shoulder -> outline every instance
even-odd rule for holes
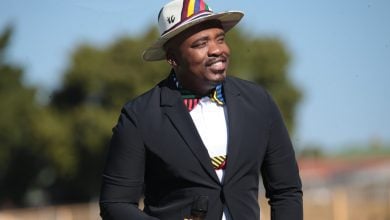
[[[266,89],[262,86],[254,82],[246,80],[232,76],[228,76],[225,83],[225,87],[228,92],[233,92],[250,99],[250,98],[261,99],[265,99],[265,100],[270,98],[270,95]]]
[[[167,99],[169,99],[168,101],[174,102],[178,96],[179,98],[181,93],[175,94],[177,93],[171,84],[167,77],[166,78],[150,89],[142,94],[130,100],[125,104],[123,109],[133,112],[140,115],[148,115],[157,113],[161,107],[165,103],[167,103]]]
[[[144,93],[126,102],[123,107],[124,110],[135,112],[143,112],[149,109],[158,107],[159,106],[159,102],[158,101],[160,97],[160,89],[158,86],[154,86],[154,87],[150,89]]]
[[[225,94],[229,97],[238,97],[242,101],[241,103],[253,109],[256,109],[257,112],[261,112],[268,116],[271,116],[280,111],[275,101],[269,92],[262,86],[254,82],[253,82],[235,77],[228,77],[226,80],[224,90],[225,88]]]
[[[241,109],[248,109],[252,110],[253,115],[260,116],[267,119],[269,125],[279,124],[283,123],[283,122],[280,110],[274,99],[268,91],[260,85],[256,83],[234,77],[228,77],[226,81],[225,94],[230,93],[230,98],[239,97],[235,100],[240,100],[240,102],[232,102],[235,103],[240,103]],[[229,106],[229,101],[227,98],[227,103]]]

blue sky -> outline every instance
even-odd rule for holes
[[[292,61],[289,71],[291,79],[304,91],[304,98],[298,107],[296,135],[292,138],[298,147],[310,144],[320,145],[327,150],[338,150],[353,144],[366,144],[373,140],[389,143],[390,139],[390,58],[390,0],[373,0],[369,1],[355,0],[338,1],[334,0],[320,1],[299,0],[294,2],[278,0],[270,1],[234,1],[210,0],[206,2],[216,11],[233,10],[241,10],[246,14],[238,27],[249,33],[264,36],[278,37],[284,42],[292,56]],[[88,42],[98,46],[103,46],[124,35],[142,34],[146,27],[155,24],[157,13],[166,0],[141,1],[109,0],[46,0],[34,1],[12,0],[0,0],[0,30],[7,24],[14,24],[15,32],[8,53],[10,60],[24,66],[26,74],[26,83],[37,85],[49,90],[57,86],[69,61],[69,56],[79,43]]]

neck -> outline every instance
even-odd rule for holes
[[[210,92],[215,88],[205,89],[193,88],[185,86],[186,85],[182,85],[182,89],[187,90],[194,94],[198,96],[202,96],[200,97],[210,94]]]
[[[190,79],[180,77],[181,75],[174,74],[178,83],[179,88],[190,91],[192,93],[198,96],[203,96],[208,94],[218,85],[216,84],[204,82],[196,78]]]
[[[211,90],[215,88],[215,86],[213,85],[208,85],[207,83],[203,82],[199,82],[196,80],[184,80],[179,78],[178,81],[182,88],[188,90],[197,95],[203,96],[204,95],[208,94]]]

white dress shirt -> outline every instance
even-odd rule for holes
[[[227,155],[228,131],[227,123],[228,123],[226,111],[226,107],[218,105],[214,102],[208,97],[203,97],[195,107],[190,113],[191,117],[204,144],[208,151],[210,158],[217,156]],[[224,172],[223,168],[215,171],[221,183],[223,180]],[[226,207],[224,207],[223,215],[221,220],[227,220],[231,219]]]

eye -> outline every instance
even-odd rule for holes
[[[217,38],[217,42],[220,43],[224,43],[225,41],[225,36],[221,36]]]
[[[196,41],[192,46],[192,48],[201,48],[206,46],[207,45],[207,41],[203,40],[201,41]]]

